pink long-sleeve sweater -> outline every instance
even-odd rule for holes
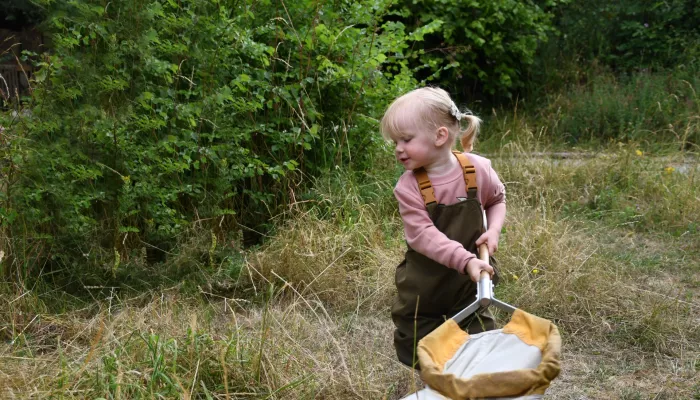
[[[428,214],[415,177],[412,171],[408,170],[399,179],[394,189],[394,194],[398,201],[399,209],[403,221],[406,240],[409,246],[418,252],[448,267],[462,271],[470,259],[475,257],[474,253],[469,252],[458,242],[450,239],[435,227]],[[505,188],[498,176],[491,166],[490,160],[471,153],[464,153],[474,165],[476,171],[477,187],[477,197],[485,210],[499,203],[505,203]],[[450,205],[458,202],[467,196],[462,169],[457,163],[452,170],[440,176],[429,176],[438,204]]]

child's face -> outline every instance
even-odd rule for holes
[[[426,167],[436,162],[442,155],[441,148],[435,145],[436,135],[423,127],[416,126],[403,129],[398,133],[391,137],[395,144],[395,155],[398,161],[408,170],[412,170],[421,167]]]

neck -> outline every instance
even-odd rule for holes
[[[443,175],[449,172],[458,164],[458,160],[454,156],[450,150],[443,155],[432,163],[424,166],[427,173],[433,175]]]

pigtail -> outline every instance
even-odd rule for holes
[[[472,152],[474,143],[476,136],[479,131],[480,125],[482,121],[481,119],[469,113],[470,114],[462,114],[462,120],[466,120],[467,124],[467,128],[460,132],[460,142],[462,146],[464,152]]]

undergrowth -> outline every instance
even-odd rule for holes
[[[664,152],[672,154],[680,150],[697,152],[700,141],[700,98],[698,94],[700,83],[696,69],[682,68],[660,72],[635,72],[628,75],[615,74],[601,66],[583,66],[573,65],[561,70],[578,76],[565,89],[548,92],[531,97],[516,98],[510,106],[498,108],[483,113],[487,120],[481,148],[492,152],[509,145],[524,145],[529,150],[537,150],[545,147],[568,151],[579,148],[595,152],[617,142],[638,144],[644,151]]]
[[[395,359],[389,310],[394,294],[393,272],[404,251],[402,228],[391,191],[397,170],[384,169],[364,178],[341,170],[318,180],[315,191],[299,196],[264,246],[239,252],[240,274],[228,274],[224,263],[210,263],[208,257],[190,261],[203,270],[198,282],[135,296],[107,289],[92,289],[96,301],[62,298],[53,293],[2,284],[2,334],[5,340],[0,349],[4,364],[0,385],[13,397],[112,398],[174,397],[193,398],[397,399],[421,387],[415,376]],[[564,341],[564,369],[560,385],[556,380],[550,391],[558,398],[617,398],[636,393],[665,394],[666,398],[687,398],[696,394],[700,337],[697,294],[700,288],[698,232],[691,227],[698,218],[697,162],[680,169],[681,156],[661,158],[638,154],[634,146],[615,147],[599,157],[560,159],[529,155],[513,146],[491,157],[508,189],[508,217],[498,257],[504,275],[496,296],[531,313],[550,319],[560,327]],[[647,378],[666,382],[648,390],[619,383],[634,378],[635,385],[648,385]],[[607,367],[604,373],[576,375],[581,369]],[[631,217],[626,210],[632,200],[639,207]],[[666,162],[677,166],[671,172]],[[508,318],[500,313],[501,324]]]

